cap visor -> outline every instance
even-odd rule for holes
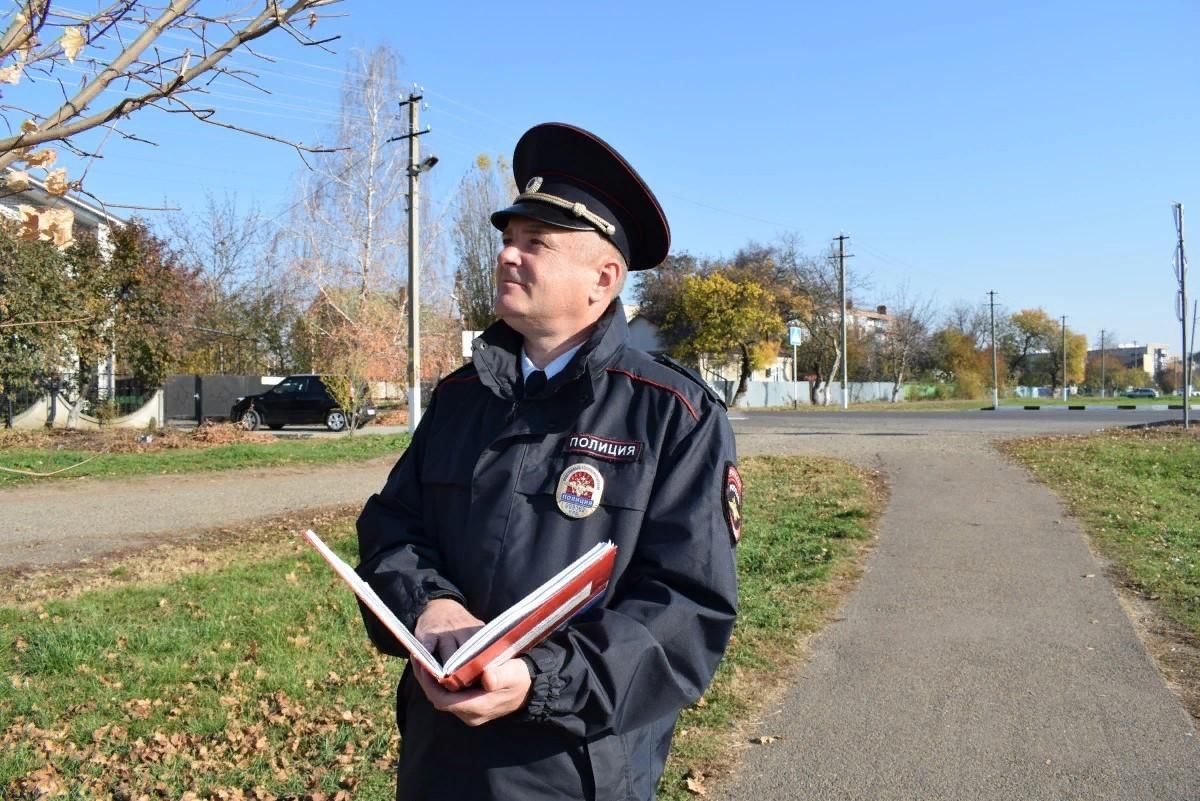
[[[490,218],[492,225],[502,231],[508,223],[510,217],[519,216],[539,221],[555,227],[573,230],[596,230],[591,224],[562,209],[542,203],[530,202],[519,202],[511,206],[493,213]]]

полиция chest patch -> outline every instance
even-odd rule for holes
[[[603,437],[591,434],[575,432],[569,436],[564,447],[564,453],[576,453],[611,462],[626,463],[636,462],[640,459],[644,443],[637,441],[621,440]]]
[[[579,463],[566,468],[560,476],[555,493],[557,506],[566,516],[579,519],[589,516],[598,508],[604,490],[604,479],[596,468],[590,465]]]

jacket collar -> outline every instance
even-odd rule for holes
[[[563,370],[548,382],[545,394],[553,395],[559,387],[585,376],[593,381],[616,359],[625,344],[628,330],[622,303],[616,298],[597,322],[588,338]],[[482,383],[504,400],[512,400],[516,398],[521,375],[520,356],[523,337],[502,320],[489,327],[473,343],[472,360]]]

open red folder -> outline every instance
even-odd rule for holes
[[[379,620],[408,650],[412,659],[424,667],[447,689],[457,691],[474,683],[485,669],[523,653],[547,637],[572,617],[585,609],[605,592],[613,569],[617,546],[611,542],[599,543],[531,593],[482,627],[456,650],[444,664],[440,663],[401,622],[369,585],[312,531],[308,529],[303,535]]]

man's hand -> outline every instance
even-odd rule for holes
[[[444,662],[452,653],[484,624],[457,601],[449,598],[443,598],[430,601],[420,615],[416,623],[414,635],[438,660]]]
[[[456,692],[451,692],[442,687],[432,675],[415,663],[413,669],[418,682],[431,704],[438,710],[451,713],[470,726],[478,726],[521,709],[526,705],[532,681],[528,668],[523,659],[515,658],[482,672],[479,685]]]

